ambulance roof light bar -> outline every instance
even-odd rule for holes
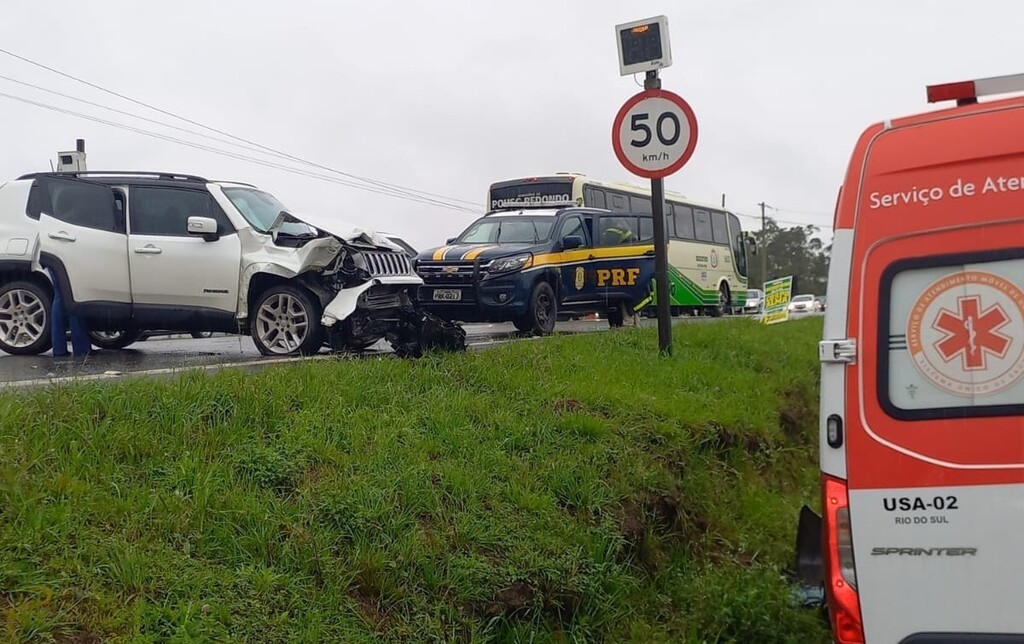
[[[977,103],[978,97],[1017,92],[1024,92],[1024,74],[1014,74],[967,81],[927,86],[927,95],[929,103],[951,100],[956,100],[959,106]]]

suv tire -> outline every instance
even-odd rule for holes
[[[554,291],[549,283],[543,280],[537,282],[532,289],[526,316],[517,323],[516,327],[521,330],[538,336],[549,335],[553,331],[557,318],[558,303]]]
[[[127,347],[140,339],[143,332],[136,330],[121,330],[112,332],[90,331],[89,334],[91,343],[99,348],[109,350],[119,350]]]
[[[31,281],[15,281],[0,286],[0,350],[12,355],[38,355],[52,348],[51,323],[52,296],[48,290]]]
[[[250,315],[250,333],[257,349],[265,356],[311,355],[317,353],[323,345],[323,330],[320,321],[322,311],[319,302],[308,290],[288,284],[278,284],[265,290],[255,299]]]

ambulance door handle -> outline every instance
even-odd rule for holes
[[[830,364],[850,364],[855,362],[857,354],[856,339],[842,339],[840,340],[827,340],[819,342],[819,358],[821,363]]]

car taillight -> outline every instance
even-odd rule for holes
[[[823,555],[827,597],[834,638],[838,644],[855,644],[864,642],[864,636],[857,587],[847,487],[846,481],[823,475],[823,541],[825,545]]]

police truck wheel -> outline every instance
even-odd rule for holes
[[[27,281],[17,281],[3,285],[0,289],[0,350],[13,355],[37,355],[51,349],[50,315],[52,306],[52,297],[49,292],[33,282]]]
[[[720,287],[718,293],[718,303],[711,311],[713,317],[722,317],[726,315],[730,309],[730,293],[727,284],[723,283]]]
[[[530,297],[527,315],[522,321],[525,328],[516,326],[520,329],[538,336],[548,335],[553,331],[557,317],[557,300],[553,289],[546,281],[540,281],[534,287]]]
[[[250,330],[254,343],[261,354],[279,356],[316,354],[322,346],[323,329],[320,322],[321,312],[319,303],[307,290],[287,284],[268,287],[256,300],[251,311]]]

